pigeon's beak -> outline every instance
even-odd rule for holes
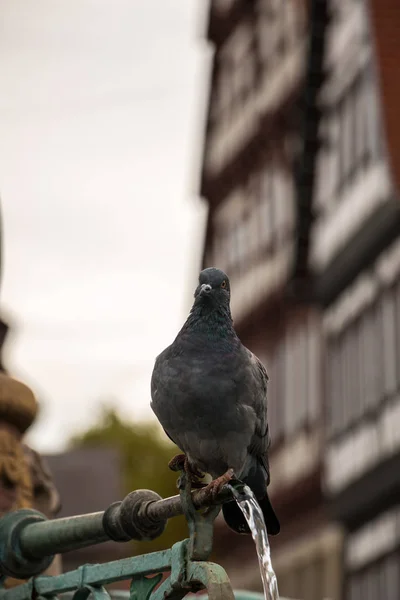
[[[200,287],[199,295],[202,296],[204,296],[209,295],[212,290],[212,289],[211,285],[207,284],[202,284]]]

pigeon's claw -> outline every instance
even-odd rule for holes
[[[191,480],[191,487],[194,489],[202,489],[207,487],[207,484],[197,480]]]
[[[169,469],[175,472],[183,471],[185,468],[186,457],[185,454],[178,454],[175,456],[169,461],[168,465]]]
[[[190,464],[186,456],[185,465],[185,470],[187,474],[190,478],[192,482],[193,483],[197,483],[199,479],[203,478],[205,474],[203,473],[194,466]]]
[[[207,486],[199,481],[200,478],[201,480],[205,475],[195,467],[189,463],[189,461],[185,454],[178,454],[169,461],[168,467],[173,471],[184,471],[191,482],[193,487],[198,488]]]
[[[215,501],[218,495],[224,486],[231,481],[234,476],[234,471],[230,468],[221,476],[214,480],[205,488],[210,495],[213,501]]]

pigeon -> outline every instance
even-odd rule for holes
[[[280,524],[269,499],[267,490],[270,480],[268,453],[270,439],[267,418],[267,390],[268,376],[266,370],[258,358],[242,344],[234,329],[230,308],[230,283],[228,277],[222,270],[212,267],[201,271],[190,314],[174,341],[156,358],[151,380],[151,407],[167,435],[184,453],[175,457],[169,465],[175,470],[183,466],[193,481],[207,473],[214,479],[209,486],[215,494],[234,477],[248,485],[256,497],[263,512],[268,534],[277,535],[280,530]],[[227,525],[237,533],[251,533],[238,505],[233,501],[223,504],[222,511]]]

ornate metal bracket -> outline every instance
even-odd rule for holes
[[[34,597],[55,598],[60,594],[74,591],[73,600],[86,600],[91,593],[95,600],[111,600],[103,586],[114,582],[131,579],[130,600],[148,600],[151,595],[152,600],[177,600],[184,597],[187,593],[206,589],[210,600],[234,600],[234,595],[227,574],[219,565],[207,562],[190,560],[188,552],[189,540],[185,540],[176,544],[168,550],[107,563],[103,565],[85,565],[76,570],[55,577],[39,576],[31,579],[26,583],[9,590],[0,590],[0,600],[30,600]],[[160,582],[164,573],[170,573],[154,592],[153,590]],[[148,578],[155,573],[156,577]]]
[[[207,560],[211,554],[213,538],[213,529],[214,521],[220,511],[220,505],[212,506],[208,507],[204,512],[198,512],[193,503],[190,482],[184,472],[180,478],[178,483],[180,490],[181,503],[188,525],[190,535],[189,548],[189,555],[191,560]]]

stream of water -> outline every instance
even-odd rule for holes
[[[232,484],[230,488],[236,501],[246,520],[250,529],[256,547],[264,593],[265,600],[279,600],[278,586],[276,576],[272,565],[269,541],[262,511],[253,493],[249,487],[245,485],[240,489],[235,488]]]

